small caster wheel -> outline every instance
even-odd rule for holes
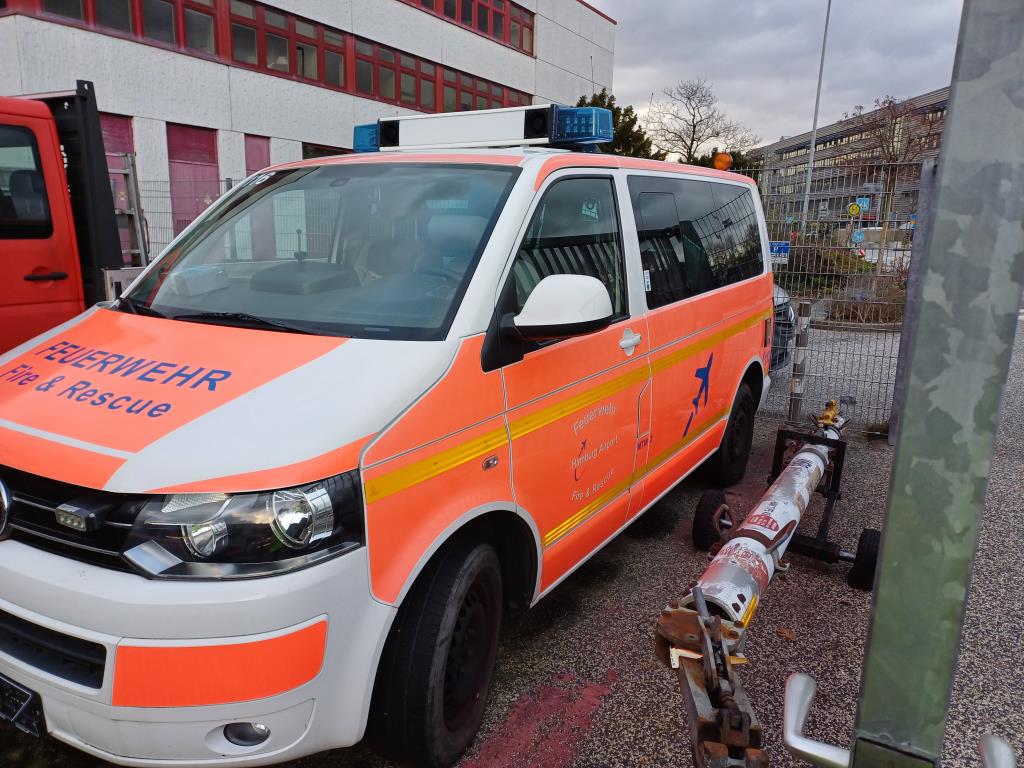
[[[876,529],[863,529],[859,539],[854,562],[847,576],[847,583],[852,588],[867,591],[872,591],[874,587],[881,537],[881,532]]]

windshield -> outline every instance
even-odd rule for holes
[[[148,311],[169,317],[271,328],[273,323],[295,330],[366,338],[441,339],[446,335],[468,281],[519,170],[505,167],[401,163],[341,164],[262,173],[250,178],[238,194],[203,218],[194,231],[177,243],[128,295],[126,311]]]

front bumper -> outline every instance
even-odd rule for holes
[[[229,582],[154,581],[69,560],[13,541],[0,542],[0,610],[20,621],[103,647],[106,658],[92,685],[76,682],[57,665],[42,662],[0,640],[0,673],[40,695],[49,734],[103,760],[129,766],[237,764],[264,765],[356,743],[363,736],[377,662],[396,609],[371,599],[365,548],[308,569],[277,577]],[[270,728],[270,738],[255,747],[237,747],[223,738],[223,726],[235,722],[262,723]],[[196,668],[195,684],[178,670],[168,673],[167,665],[150,661],[178,657],[183,669]],[[295,642],[315,636],[320,643]],[[309,659],[313,649],[323,660]]]

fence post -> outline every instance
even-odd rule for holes
[[[890,446],[895,446],[899,436],[906,397],[910,350],[909,341],[912,337],[917,323],[921,294],[920,283],[926,271],[928,254],[927,243],[930,226],[927,213],[930,209],[937,170],[937,158],[924,158],[921,166],[917,206],[917,221],[912,244],[906,291],[906,300],[902,320],[892,403],[887,441]]]
[[[811,302],[807,300],[802,300],[799,305],[797,323],[797,331],[790,384],[790,392],[788,421],[793,422],[800,422],[803,404],[804,380],[806,357],[806,349],[808,342],[811,311]]]

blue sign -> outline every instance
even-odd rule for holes
[[[795,218],[791,215],[787,215],[786,218],[786,224],[788,225],[793,223]]]
[[[909,224],[908,228],[911,230],[915,230],[917,225],[917,213],[911,213],[909,220]]]
[[[789,241],[770,241],[770,250],[771,262],[774,264],[788,264],[790,245]]]
[[[856,201],[861,210],[861,213],[865,213],[869,211],[871,202],[870,197],[858,197]]]
[[[854,244],[859,244],[863,242],[865,238],[865,234],[863,230],[859,229],[852,232],[851,239]]]

